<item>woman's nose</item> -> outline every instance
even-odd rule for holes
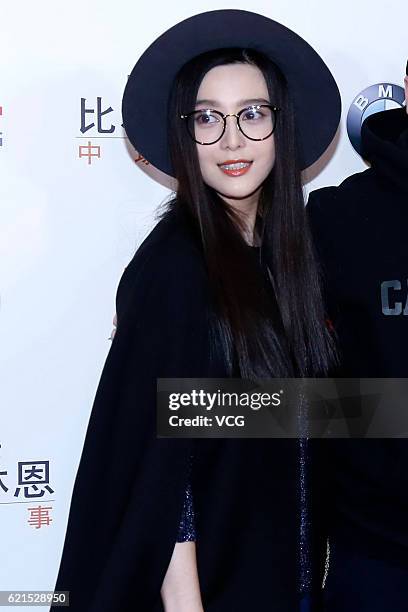
[[[227,146],[230,148],[235,148],[243,143],[245,138],[239,129],[237,122],[236,116],[232,115],[228,115],[226,118],[226,124],[225,131],[221,140],[223,145]]]

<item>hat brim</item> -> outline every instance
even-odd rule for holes
[[[138,60],[129,77],[123,94],[122,107],[123,124],[129,140],[139,153],[154,166],[169,175],[174,176],[168,149],[167,132],[167,108],[168,96],[174,79],[179,69],[193,57],[209,50],[228,47],[244,47],[261,51],[277,64],[286,77],[290,94],[294,105],[299,145],[299,152],[302,170],[309,167],[323,154],[335,135],[341,117],[341,99],[337,85],[330,71],[318,53],[301,37],[283,25],[265,16],[248,11],[235,9],[221,9],[198,14],[184,20],[167,30],[150,45]]]

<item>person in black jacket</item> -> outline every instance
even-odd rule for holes
[[[332,340],[324,321],[324,310],[302,196],[300,172],[323,153],[337,130],[341,103],[334,78],[319,56],[305,41],[283,26],[257,13],[228,9],[200,14],[179,23],[159,37],[143,54],[129,76],[123,99],[123,118],[127,135],[137,151],[156,167],[177,179],[178,185],[160,221],[138,249],[121,278],[117,294],[117,329],[101,376],[76,477],[56,590],[69,590],[71,612],[247,612],[251,610],[297,611],[308,586],[307,525],[302,505],[304,496],[304,448],[299,440],[156,438],[156,383],[158,378],[244,377],[253,380],[270,376],[306,376],[327,372],[333,353]],[[194,501],[196,542],[179,537],[184,497],[190,481]]]
[[[364,122],[362,128],[363,157],[371,164],[369,169],[351,176],[338,186],[320,189],[310,194],[307,209],[322,264],[331,321],[338,336],[341,364],[337,376],[354,377],[408,377],[408,238],[408,122],[407,107],[372,114]],[[327,487],[329,503],[324,510],[329,546],[328,565],[324,591],[325,611],[330,612],[407,612],[408,603],[408,439],[382,439],[329,440],[320,442],[320,466],[327,468],[321,476],[317,494],[324,498],[323,490]],[[408,99],[408,76],[405,76],[405,92]]]

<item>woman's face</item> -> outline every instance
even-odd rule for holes
[[[208,145],[196,144],[201,172],[204,182],[215,190],[226,202],[245,211],[257,204],[261,185],[273,167],[275,159],[274,135],[260,141],[250,140],[238,129],[235,117],[226,117],[226,129],[222,137],[218,142]],[[261,71],[254,65],[242,63],[217,66],[208,71],[202,81],[198,91],[195,110],[208,108],[212,108],[225,114],[236,113],[250,104],[259,103],[271,103],[266,83]],[[221,164],[230,163],[239,160],[250,162],[249,169],[241,175],[228,174],[222,169]]]

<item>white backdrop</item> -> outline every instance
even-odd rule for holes
[[[2,551],[0,590],[51,590],[55,583],[63,543],[72,488],[96,387],[109,347],[116,288],[123,269],[155,221],[154,210],[170,193],[163,175],[135,159],[136,153],[128,149],[121,125],[121,98],[128,74],[145,48],[161,33],[183,18],[209,9],[238,8],[258,11],[292,28],[314,46],[332,70],[342,94],[343,116],[337,146],[327,166],[315,168],[306,189],[338,183],[349,174],[366,168],[351,146],[345,129],[347,110],[359,93],[371,85],[385,82],[401,86],[408,53],[406,31],[408,12],[405,0],[396,0],[385,3],[345,0],[341,3],[324,0],[259,1],[255,7],[242,0],[231,2],[200,1],[156,2],[152,12],[149,4],[128,0],[73,0],[64,3],[53,0],[9,2],[1,1],[0,42],[0,364],[0,544]],[[113,108],[101,117],[103,130],[115,128],[113,132],[98,133],[97,126],[81,133],[81,98],[85,99],[87,123],[97,122],[97,97],[103,111]],[[95,511],[114,490],[115,482],[101,482],[100,498],[95,501]],[[90,141],[94,157],[87,157],[85,148]]]

